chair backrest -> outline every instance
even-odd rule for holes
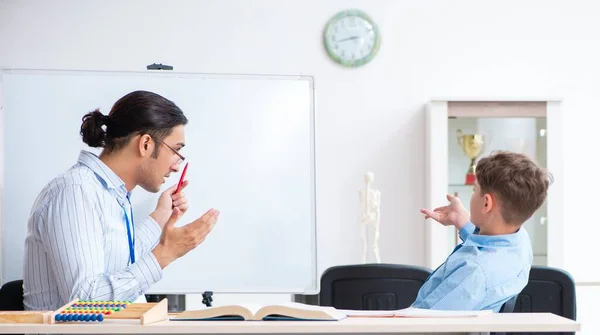
[[[567,272],[561,269],[554,268],[543,266],[533,266],[530,272],[529,281],[527,285],[518,296],[514,310],[515,313],[534,313],[543,312],[552,313],[572,320],[576,320],[576,299],[575,284],[571,275]],[[566,332],[562,333],[511,333],[511,335],[517,334],[522,335],[526,334],[537,335],[556,335],[560,334],[565,335],[576,334],[573,332]]]
[[[20,311],[24,310],[23,299],[23,280],[15,280],[10,282],[5,283],[0,289],[0,310],[9,311]]]
[[[517,299],[517,296],[514,296],[511,298],[502,305],[499,312],[502,313],[513,313],[514,311]]]
[[[499,313],[513,313],[514,311],[515,306],[517,298],[517,296],[513,296],[513,297],[506,301],[501,307],[499,311]],[[507,335],[507,333],[503,332],[491,332],[490,335]]]
[[[331,267],[325,271],[321,277],[321,286],[319,296],[319,306],[332,306],[339,309],[370,310],[391,310],[409,307],[414,301],[419,290],[430,274],[431,270],[418,266],[394,264],[361,264],[357,265],[347,265]]]

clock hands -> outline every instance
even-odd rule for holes
[[[362,39],[362,37],[356,36],[350,36],[352,37],[345,38],[338,41],[337,42],[339,43],[344,42],[349,40]]]
[[[352,36],[345,38],[338,41],[336,42],[339,43],[351,40],[361,39],[361,40],[365,38],[365,36]],[[365,33],[370,33],[372,29],[370,29]]]

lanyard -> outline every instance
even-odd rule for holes
[[[127,199],[129,203],[131,216],[131,223],[130,221],[125,208],[122,204],[121,206],[124,212],[124,214],[127,230],[129,248],[130,258],[130,264],[136,263],[135,262],[134,248],[135,238],[135,231],[133,231],[133,237],[132,234],[132,230],[134,230],[133,225],[133,212],[129,196],[127,196]]]

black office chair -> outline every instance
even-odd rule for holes
[[[517,296],[514,296],[504,303],[500,309],[499,313],[513,313],[514,311],[517,299]]]
[[[23,298],[23,280],[15,280],[10,282],[5,283],[0,289],[0,310],[7,311],[24,311]]]
[[[336,266],[326,270],[321,277],[321,287],[319,295],[319,306],[330,306],[340,309],[365,310],[393,310],[409,307],[414,301],[419,290],[430,274],[432,270],[417,266],[393,264],[362,264],[358,265],[350,265]]]
[[[514,309],[514,313],[536,313],[543,312],[552,313],[572,320],[576,320],[576,297],[575,284],[573,278],[567,271],[560,269],[542,266],[532,266],[530,273],[528,284],[518,296],[516,302]],[[574,332],[563,332],[561,333],[511,333],[508,335],[574,335]]]
[[[23,296],[23,280],[15,280],[10,282],[5,283],[0,289],[0,311],[24,311]],[[7,334],[10,335],[24,335],[22,334]]]
[[[514,296],[511,298],[502,305],[499,311],[499,313],[513,313],[514,311],[515,306],[517,298],[517,296]],[[490,335],[507,335],[507,333],[503,332],[491,332]]]

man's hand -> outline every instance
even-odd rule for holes
[[[425,214],[425,219],[431,218],[436,221],[446,226],[454,225],[459,231],[470,219],[470,214],[464,207],[462,203],[458,197],[448,194],[447,193],[447,198],[450,203],[449,205],[437,208],[432,211],[425,209],[420,209],[421,213]]]
[[[169,188],[162,193],[158,201],[155,211],[150,215],[162,228],[172,214],[173,208],[177,207],[181,212],[182,215],[187,211],[188,207],[187,199],[183,190],[188,184],[188,182],[186,179],[182,184],[182,185],[178,193],[172,194],[176,191],[177,185],[175,185]]]
[[[152,251],[157,260],[162,268],[164,268],[173,261],[181,257],[202,243],[206,237],[211,231],[217,220],[219,215],[219,211],[212,209],[208,211],[198,219],[182,227],[174,227],[182,213],[177,206],[172,211],[172,215],[164,226],[160,241],[156,248]]]

